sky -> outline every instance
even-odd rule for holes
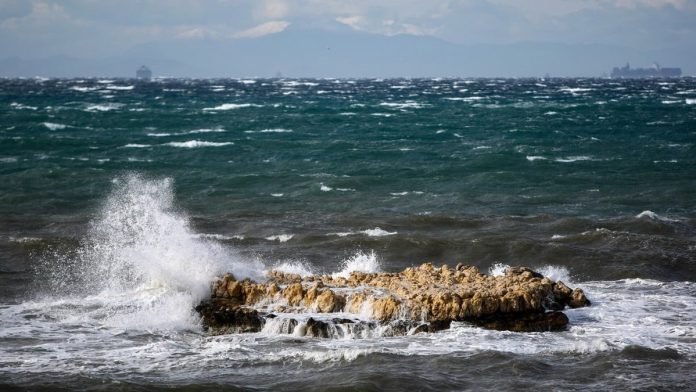
[[[25,59],[64,56],[87,58],[102,58],[119,55],[138,45],[162,41],[175,41],[189,44],[206,40],[252,40],[295,29],[344,30],[387,36],[402,34],[437,38],[455,44],[512,44],[522,42],[617,45],[640,50],[669,50],[677,52],[696,52],[696,0],[349,0],[59,0],[0,0],[0,58],[17,57]]]

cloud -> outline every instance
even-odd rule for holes
[[[197,27],[183,28],[175,35],[177,38],[190,39],[216,38],[220,36],[219,32],[216,29],[198,26]]]
[[[287,28],[290,24],[289,22],[280,20],[281,21],[272,21],[260,24],[251,28],[237,33],[232,36],[235,38],[256,38],[267,35],[281,32]]]
[[[58,4],[45,2],[34,2],[31,7],[31,11],[27,14],[8,18],[3,20],[0,24],[0,28],[7,29],[18,29],[25,28],[30,26],[34,28],[41,27],[47,27],[50,25],[85,25],[85,22],[74,18],[66,12],[64,8]]]
[[[643,7],[659,8],[667,6],[671,6],[677,9],[682,9],[690,7],[694,9],[694,2],[691,0],[615,0],[610,2],[615,6],[621,8],[626,8],[633,9]]]
[[[696,42],[696,0],[427,0],[208,0],[0,0],[0,52],[5,56],[42,56],[53,54],[108,56],[120,53],[138,44],[175,38],[184,40],[199,39],[255,38],[283,31],[291,24],[296,28],[336,29],[338,24],[360,31],[389,36],[399,34],[435,36],[452,42],[468,44],[489,43],[503,44],[521,41],[546,41],[570,43],[606,43],[646,48],[685,45]]]
[[[399,22],[393,19],[377,20],[372,20],[360,15],[351,15],[353,16],[337,17],[335,20],[356,30],[361,31],[390,36],[399,34],[418,35],[435,35],[438,29],[434,28],[430,28],[413,24]]]
[[[260,19],[281,19],[285,17],[289,14],[290,8],[287,2],[283,0],[264,0],[259,2],[259,5],[256,7],[255,12],[256,17]]]

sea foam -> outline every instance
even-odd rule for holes
[[[268,129],[264,129],[257,131],[245,131],[245,133],[250,133],[248,134],[255,133],[291,133],[294,131],[290,129],[280,128],[270,128]]]
[[[654,212],[649,210],[645,210],[634,217],[638,219],[643,219],[658,220],[666,222],[678,222],[679,220],[668,218],[661,216]]]
[[[378,227],[375,227],[377,228],[364,230],[361,232],[371,237],[376,237],[389,236],[397,234],[397,232],[389,232]]]
[[[109,111],[116,110],[123,106],[122,104],[113,103],[110,103],[106,104],[96,104],[90,105],[85,108],[85,111],[90,112],[105,112]]]
[[[232,103],[226,103],[218,106],[212,107],[203,108],[204,111],[222,111],[233,110],[242,108],[257,107],[262,107],[262,105],[253,104],[247,103],[238,104]]]
[[[212,142],[196,140],[189,140],[191,141],[179,142],[171,142],[163,144],[172,147],[187,148],[210,147],[218,147],[230,145],[235,144],[232,142]]]
[[[67,125],[58,123],[45,122],[43,123],[42,124],[51,131],[60,130],[67,128]]]

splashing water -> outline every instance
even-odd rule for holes
[[[338,272],[332,274],[331,276],[335,278],[339,277],[348,278],[351,272],[357,271],[371,273],[379,272],[381,268],[378,258],[373,250],[368,253],[360,251],[356,252],[354,255],[343,261],[342,269]]]
[[[510,267],[509,265],[502,263],[494,263],[489,269],[489,274],[492,276],[501,276],[505,275],[505,273]]]
[[[263,268],[258,261],[245,263],[233,250],[217,242],[202,238],[192,231],[187,216],[176,211],[174,204],[173,180],[169,179],[150,180],[138,175],[129,175],[115,180],[113,190],[103,205],[98,217],[91,222],[88,236],[74,258],[55,261],[73,265],[73,273],[59,275],[58,286],[67,288],[71,293],[90,296],[107,308],[103,323],[128,329],[153,328],[194,328],[198,319],[192,309],[200,300],[209,295],[210,285],[214,278],[229,270],[241,278],[259,278]],[[60,269],[61,264],[52,267]]]

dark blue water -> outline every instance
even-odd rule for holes
[[[551,79],[547,80],[442,79],[354,80],[32,80],[0,79],[0,342],[0,382],[15,386],[147,388],[153,386],[186,386],[205,389],[216,383],[243,388],[340,389],[477,389],[481,388],[640,389],[688,389],[696,342],[696,152],[696,80],[657,80]],[[464,325],[430,336],[333,340],[296,339],[271,333],[207,338],[191,309],[206,293],[209,281],[225,271],[257,278],[271,267],[306,273],[329,273],[348,268],[393,271],[423,262],[476,264],[483,270],[509,265],[527,265],[586,289],[595,307],[570,311],[571,329],[556,335],[485,332]]]

